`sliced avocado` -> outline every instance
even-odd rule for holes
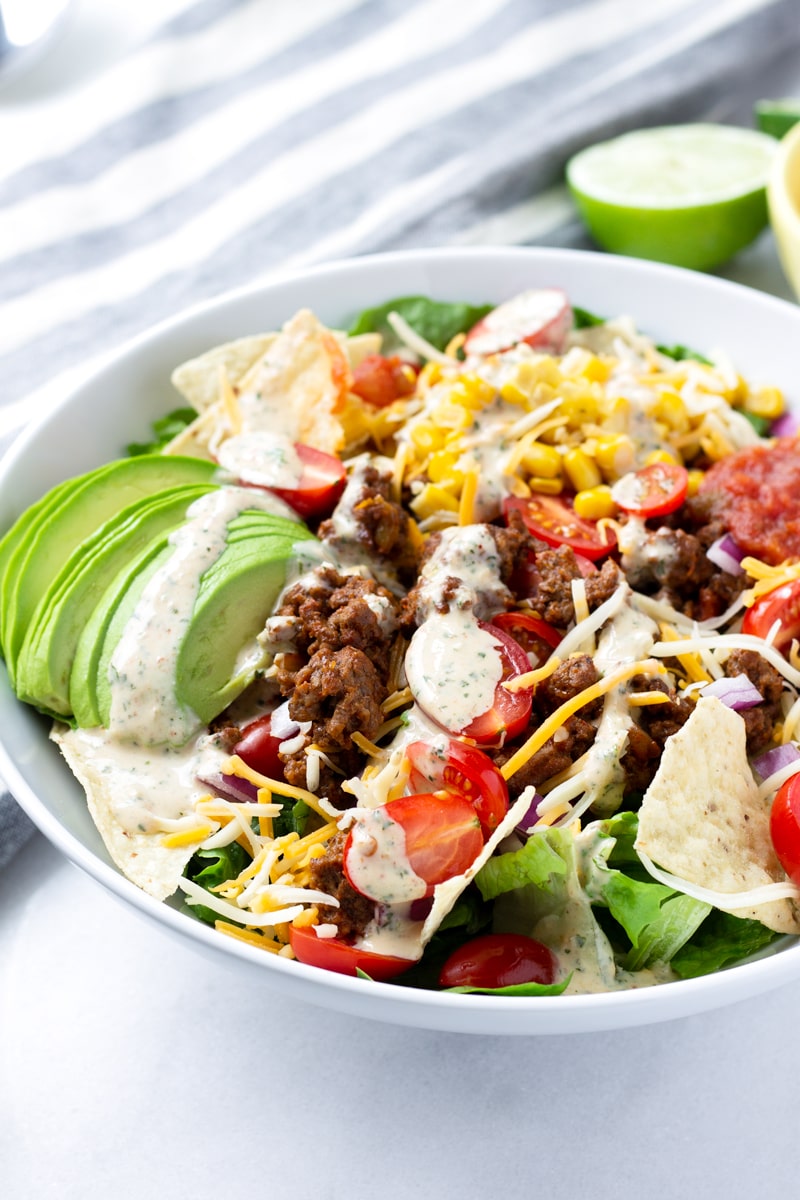
[[[110,518],[75,550],[51,584],[37,606],[18,655],[16,669],[16,688],[18,697],[53,715],[68,716],[72,713],[69,694],[72,663],[81,633],[108,585],[126,565],[156,537],[178,527],[191,503],[215,488],[214,484],[194,484],[165,490],[142,498]]]
[[[4,597],[3,648],[10,674],[15,680],[17,659],[26,632],[37,605],[71,554],[110,517],[142,497],[179,485],[211,482],[216,470],[215,464],[200,459],[150,455],[114,462],[69,483],[49,505],[44,505],[34,519],[28,522],[8,561],[6,569],[7,593]]]
[[[8,601],[8,589],[13,576],[8,569],[18,547],[29,531],[40,519],[43,513],[58,504],[61,495],[68,490],[74,481],[66,481],[53,489],[22,513],[0,541],[0,652],[5,642],[4,630],[7,623]]]
[[[236,533],[244,532],[240,517],[229,526],[229,538],[225,551],[203,576],[189,627],[182,641],[177,664],[176,697],[207,724],[230,704],[251,681],[259,665],[256,636],[262,630],[285,583],[295,544],[312,536],[304,526],[297,525],[289,535],[280,535],[265,521],[263,533],[253,532],[242,540],[236,540]]]
[[[69,702],[77,724],[84,729],[102,725],[101,704],[105,709],[107,719],[110,698],[107,679],[108,663],[125,625],[150,577],[173,552],[166,533],[155,538],[121,570],[108,586],[92,613],[78,641],[72,665],[69,686]]]
[[[165,536],[153,541],[147,549],[118,574],[96,607],[78,644],[70,680],[70,701],[78,724],[82,726],[109,725],[112,697],[109,675],[111,660],[129,621],[148,582],[173,553],[173,547]],[[255,636],[261,629],[283,584],[295,544],[313,537],[303,524],[257,510],[247,510],[229,522],[224,551],[201,578],[194,611],[207,595],[209,579],[214,591],[230,575],[230,557],[235,554],[250,572],[256,571],[257,577],[269,576],[270,588],[258,597],[256,605],[262,613],[250,637],[256,649]],[[230,629],[222,628],[216,634],[216,644],[209,647],[210,657],[222,659],[218,674],[224,674],[228,657],[234,665],[246,638],[233,645],[239,635],[236,622],[239,613],[233,612]],[[231,700],[251,681],[256,665],[239,673],[235,682],[227,676],[222,682],[228,684]],[[210,718],[185,699],[176,684],[176,701],[187,705],[206,723]],[[213,715],[217,715],[230,701],[223,697]],[[182,639],[185,647],[191,642],[192,627]],[[180,649],[181,662],[192,655],[190,650]],[[243,624],[249,630],[249,617]]]

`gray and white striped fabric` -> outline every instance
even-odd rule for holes
[[[627,128],[692,119],[749,120],[750,105],[758,95],[781,95],[783,80],[796,73],[800,31],[799,0],[304,0],[162,0],[159,21],[123,61],[73,87],[25,104],[0,102],[0,449],[35,414],[51,404],[124,340],[188,305],[281,269],[381,249],[455,243],[585,244],[560,179],[566,157],[582,146]],[[27,824],[8,795],[0,797],[0,866],[26,836]]]

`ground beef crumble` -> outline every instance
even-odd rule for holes
[[[349,484],[340,503],[348,507],[345,514],[348,526],[352,526],[354,539],[365,555],[391,565],[401,579],[411,583],[416,571],[418,554],[409,516],[402,507],[391,498],[392,486],[392,473],[370,465],[360,469],[356,487]],[[334,518],[321,523],[318,534],[321,540],[333,548],[347,550],[352,548],[351,536],[343,537]]]
[[[355,890],[343,874],[343,855],[348,833],[338,832],[327,844],[324,855],[312,860],[310,864],[312,887],[336,898],[340,906],[319,906],[319,922],[338,925],[338,937],[351,942],[362,936],[375,915],[376,904]]]

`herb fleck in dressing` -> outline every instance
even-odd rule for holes
[[[223,469],[242,482],[263,487],[295,488],[303,475],[303,465],[293,443],[289,437],[272,432],[259,431],[227,438],[219,447],[218,460]]]
[[[237,487],[223,487],[196,500],[187,511],[187,520],[168,539],[175,550],[162,567],[149,580],[126,625],[109,665],[111,699],[109,729],[116,739],[146,745],[182,746],[203,727],[201,720],[176,697],[177,662],[182,640],[190,623],[203,574],[225,550],[228,523],[249,508],[284,516],[287,507],[271,495]]]
[[[502,677],[503,670],[498,641],[487,631],[480,627],[471,612],[456,609],[446,614],[432,614],[414,634],[406,656],[405,671],[414,697],[426,713],[446,728],[455,732],[463,730],[472,720],[491,709],[496,688]]]

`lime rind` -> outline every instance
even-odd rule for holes
[[[668,127],[637,131],[580,152],[567,166],[567,182],[580,214],[596,242],[613,252],[706,271],[728,260],[756,238],[767,223],[766,183],[777,147],[774,139],[758,132],[721,126],[696,125]]]

